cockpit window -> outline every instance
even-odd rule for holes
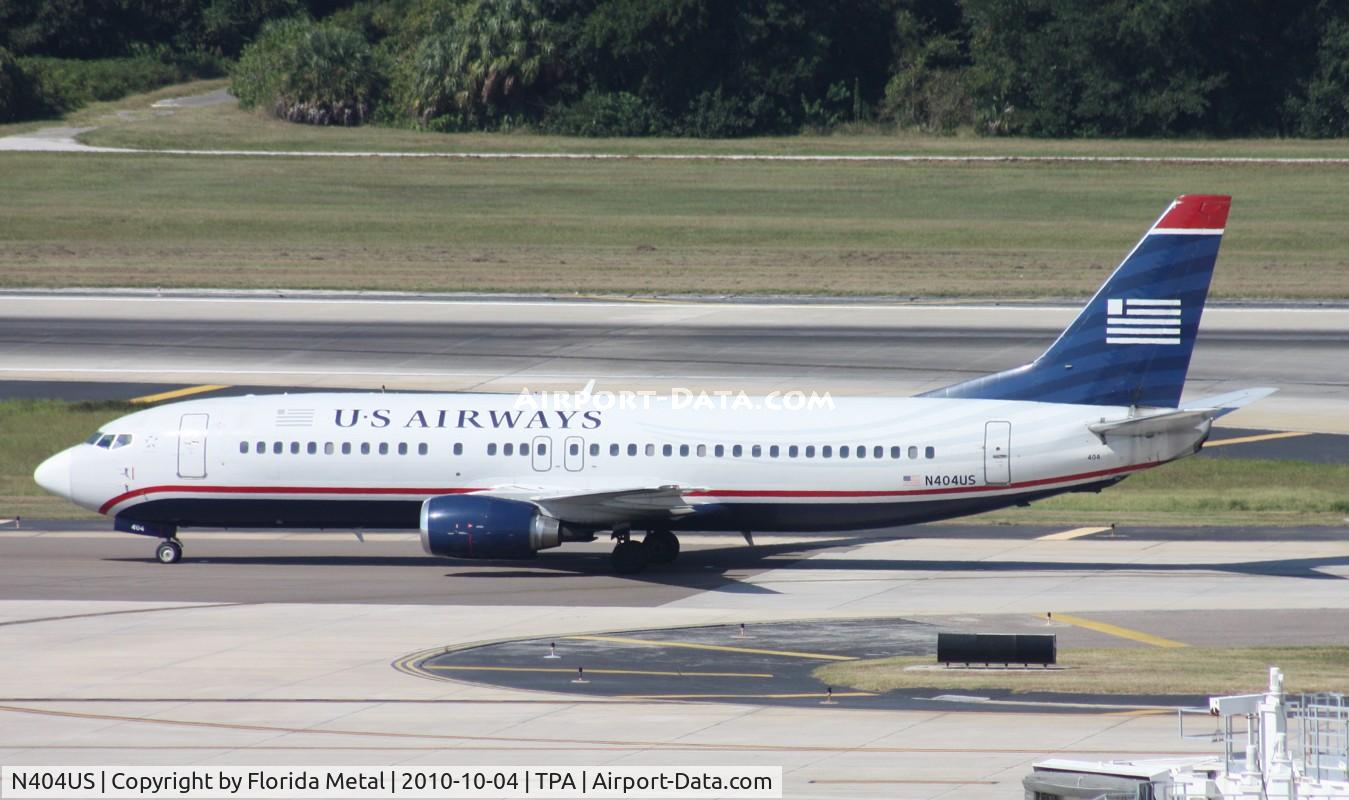
[[[111,434],[105,434],[100,438],[96,444],[96,446],[106,449],[110,447],[115,437]]]
[[[117,435],[112,445],[112,449],[116,449],[130,445],[134,437],[130,434],[122,434]]]
[[[85,444],[89,444],[92,445],[96,444],[103,435],[103,431],[95,431],[89,438],[85,440]]]

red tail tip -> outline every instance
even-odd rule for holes
[[[1190,229],[1221,230],[1225,228],[1232,197],[1224,195],[1181,195],[1157,223],[1155,228],[1168,229]]]

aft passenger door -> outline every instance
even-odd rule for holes
[[[1009,421],[990,421],[986,423],[985,448],[985,483],[989,485],[1006,485],[1010,483],[1010,431],[1011,425]]]
[[[206,477],[206,437],[209,419],[208,414],[182,414],[180,420],[180,427],[178,441],[178,475],[181,478],[200,479]]]

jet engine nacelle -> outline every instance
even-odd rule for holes
[[[475,495],[445,495],[428,498],[421,507],[420,523],[422,548],[428,555],[483,559],[532,557],[538,550],[560,546],[561,540],[561,524],[558,520],[543,513],[535,506],[527,502]]]

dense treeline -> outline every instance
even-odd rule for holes
[[[730,136],[877,123],[931,131],[972,129],[982,133],[1042,136],[1341,136],[1349,134],[1349,0],[424,0],[359,1],[215,0],[205,4],[174,0],[30,0],[0,7],[0,110],[7,90],[32,70],[32,57],[159,57],[165,63],[236,58],[232,84],[242,103],[294,121],[322,124],[380,123],[443,130],[528,128],[568,134]]]

